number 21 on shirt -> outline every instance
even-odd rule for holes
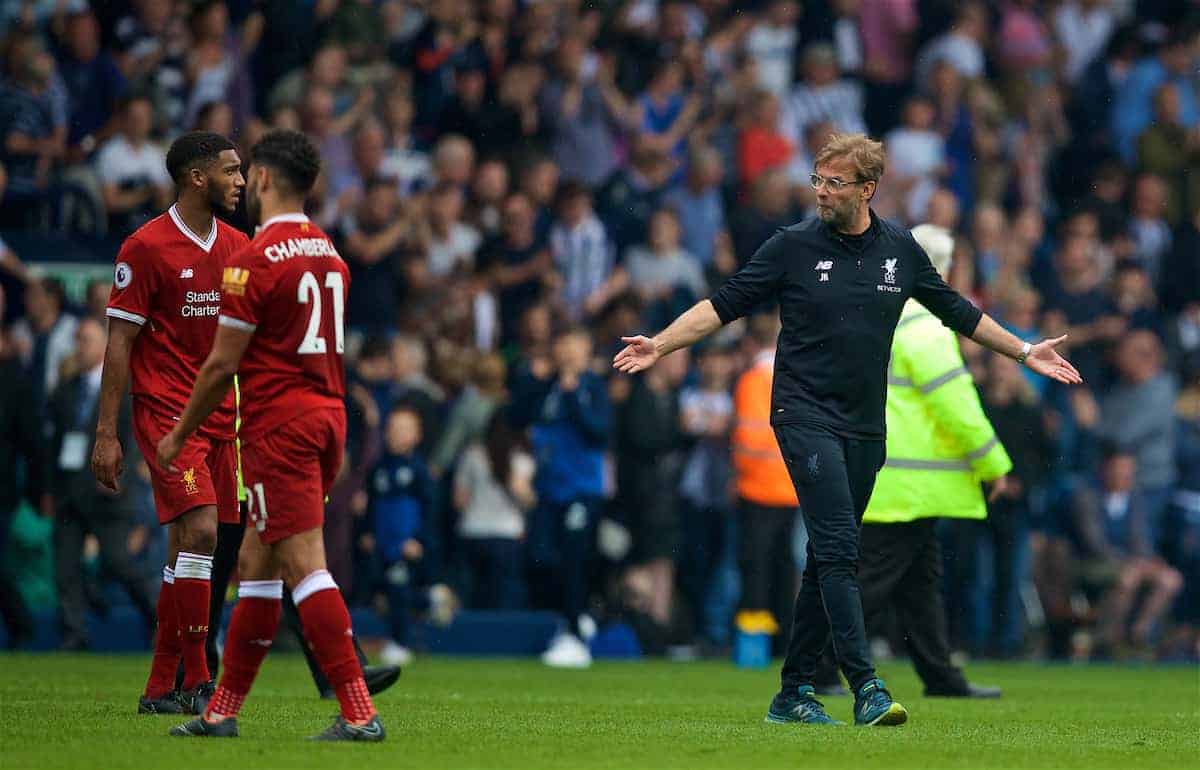
[[[322,302],[322,287],[314,273],[305,271],[299,282],[297,292],[297,301],[301,304],[312,306],[305,335],[297,350],[300,355],[321,355],[327,353],[327,343],[325,338],[321,336]],[[329,290],[332,297],[335,352],[340,355],[344,353],[344,280],[340,272],[330,271],[324,275],[324,288]]]

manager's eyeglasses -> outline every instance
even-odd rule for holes
[[[837,194],[846,187],[852,185],[862,184],[873,180],[858,179],[851,181],[844,181],[836,177],[830,178],[826,178],[813,172],[810,176],[810,186],[815,190],[819,190],[824,186],[832,193]]]

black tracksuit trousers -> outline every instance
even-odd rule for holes
[[[832,638],[835,659],[854,692],[876,675],[870,658],[857,572],[859,552],[859,528],[878,472],[885,458],[884,440],[847,438],[821,427],[804,424],[776,425],[775,433],[799,499],[809,537],[806,566],[795,604],[791,634],[780,680],[784,689],[814,683],[821,655]]]
[[[887,611],[894,608],[909,655],[928,695],[965,694],[969,689],[962,671],[951,663],[945,607],[942,596],[942,553],[935,528],[937,519],[927,518],[905,523],[864,525],[861,535],[862,562],[859,572],[865,616],[869,630],[881,631],[886,624]]]

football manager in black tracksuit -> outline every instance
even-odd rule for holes
[[[906,299],[914,297],[949,328],[1066,385],[1082,382],[1077,370],[1053,350],[1065,337],[1029,344],[1021,341],[946,285],[908,230],[878,218],[869,205],[884,170],[884,146],[860,134],[832,136],[816,155],[811,182],[817,194],[817,217],[781,230],[763,244],[751,260],[709,299],[699,302],[653,338],[638,336],[622,338],[628,345],[614,357],[614,366],[625,373],[642,371],[670,352],[690,345],[769,300],[779,303],[782,326],[777,349],[772,401],[772,424],[799,498],[810,538],[807,564],[796,601],[789,645],[781,676],[782,686],[766,714],[771,722],[834,723],[815,698],[812,685],[818,661],[831,636],[836,660],[855,694],[854,719],[858,724],[889,725],[906,722],[905,708],[893,701],[870,661],[856,571],[860,525],[876,475],[884,461],[886,373],[894,331]]]

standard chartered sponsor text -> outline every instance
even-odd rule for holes
[[[215,317],[219,315],[221,294],[217,289],[205,292],[191,291],[186,292],[185,299],[186,303],[181,308],[181,317]]]

